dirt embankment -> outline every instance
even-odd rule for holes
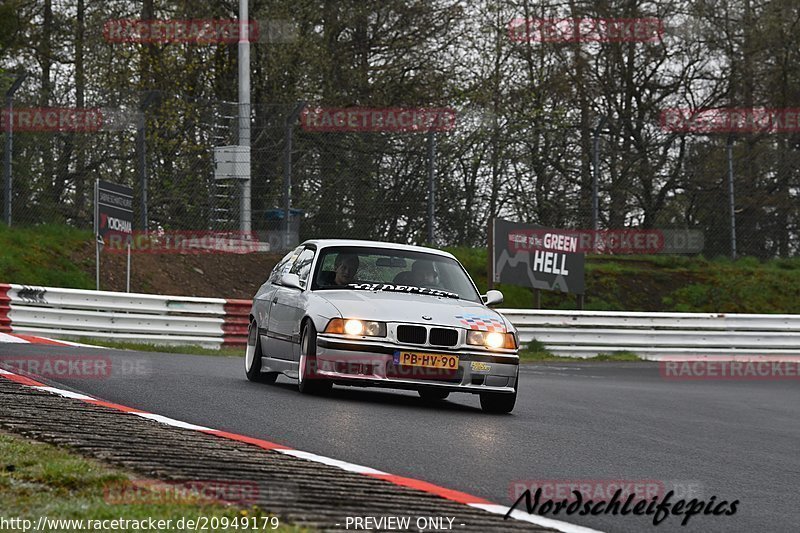
[[[131,292],[138,292],[168,295],[237,298],[252,298],[282,255],[269,253],[234,254],[227,253],[206,253],[202,254],[131,254]],[[103,252],[101,256],[100,288],[104,290],[126,291],[126,255],[122,253]],[[93,278],[95,274],[95,243],[87,242],[74,251],[72,259]]]

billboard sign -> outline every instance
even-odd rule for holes
[[[133,188],[100,180],[96,180],[95,189],[95,234],[105,239],[110,234],[122,234],[131,235],[133,230]]]
[[[584,267],[585,255],[578,252],[578,238],[563,234],[563,230],[552,229],[552,234],[544,227],[538,225],[517,223],[495,218],[492,223],[492,244],[490,252],[493,259],[491,276],[495,283],[519,285],[537,289],[579,294],[585,293]],[[542,247],[528,241],[533,234],[547,240],[547,247]]]

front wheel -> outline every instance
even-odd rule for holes
[[[317,371],[316,346],[316,330],[313,322],[309,321],[302,327],[299,364],[298,369],[298,388],[301,393],[306,394],[319,394],[329,391],[332,387],[332,382],[320,376]]]
[[[492,393],[488,392],[480,394],[480,403],[484,412],[501,414],[510,413],[514,408],[519,387],[519,374],[517,374],[514,393]]]
[[[419,389],[418,393],[423,400],[430,401],[440,401],[445,399],[449,396],[449,392],[445,390],[437,389],[429,389]]]
[[[271,383],[275,381],[277,377],[277,373],[261,373],[262,363],[262,355],[257,325],[255,321],[251,321],[249,326],[247,343],[245,357],[245,371],[248,380],[255,382],[264,382]]]
[[[510,413],[514,408],[516,400],[516,392],[512,393],[480,393],[480,403],[484,412],[491,413],[497,413],[501,414]]]

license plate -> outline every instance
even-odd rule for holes
[[[450,370],[457,370],[459,363],[459,357],[454,355],[432,354],[400,351],[395,353],[395,363],[400,365],[447,369]]]

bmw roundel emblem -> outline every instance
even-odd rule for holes
[[[425,320],[432,320],[432,317],[430,316],[424,315],[421,317]]]

